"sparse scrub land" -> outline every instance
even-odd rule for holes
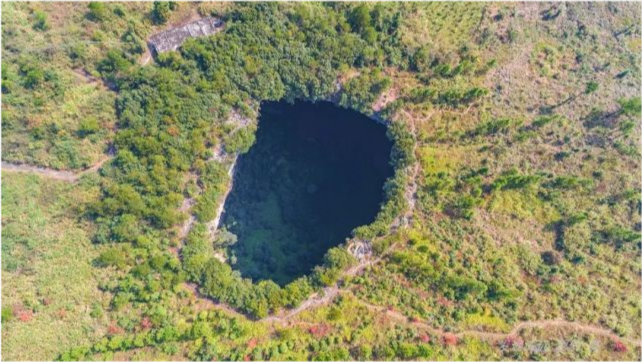
[[[2,176],[2,351],[5,359],[371,360],[503,359],[640,360],[640,348],[641,156],[640,51],[642,47],[639,5],[631,3],[266,3],[230,4],[165,2],[147,3],[31,3],[3,3],[2,162],[71,173],[72,182],[7,170]],[[387,123],[395,172],[382,191],[385,197],[374,223],[354,229],[351,242],[329,249],[313,272],[282,287],[270,280],[252,281],[234,269],[228,249],[237,241],[234,235],[211,228],[230,183],[229,168],[235,155],[246,153],[254,144],[261,101],[329,100]],[[203,16],[216,16],[225,21],[225,29],[213,36],[187,40],[176,52],[163,53],[144,66],[147,37],[158,31]],[[355,258],[353,242],[373,249]]]

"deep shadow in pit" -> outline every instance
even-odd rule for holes
[[[328,249],[345,241],[356,227],[373,222],[383,200],[383,187],[386,179],[392,176],[394,170],[390,163],[392,143],[386,136],[386,127],[357,112],[340,108],[328,102],[308,103],[264,102],[261,106],[261,114],[255,143],[248,153],[239,158],[232,189],[226,201],[221,225],[238,237],[238,242],[232,246],[234,268],[255,281],[269,279],[282,286],[303,275],[310,273],[314,266],[319,265]]]

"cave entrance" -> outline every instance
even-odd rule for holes
[[[390,163],[392,143],[386,135],[386,127],[357,112],[340,108],[329,102],[297,102],[293,104],[282,101],[262,103],[255,143],[247,153],[239,157],[232,189],[225,203],[225,209],[221,225],[238,237],[238,242],[231,247],[233,268],[255,281],[269,279],[282,286],[303,275],[310,273],[314,266],[319,265],[327,250],[344,242],[354,228],[373,222],[383,200],[383,187],[386,179],[392,176],[394,170]]]

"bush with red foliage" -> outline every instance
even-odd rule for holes
[[[454,305],[454,302],[450,300],[443,297],[439,297],[437,301],[440,305],[448,308]]]
[[[117,324],[111,323],[113,324],[110,324],[107,331],[109,335],[114,335],[119,334],[123,332],[123,329],[116,325]]]
[[[448,346],[453,346],[457,345],[458,341],[458,340],[457,336],[451,333],[445,333],[443,336],[443,343]]]
[[[21,310],[14,312],[14,315],[22,322],[29,322],[33,317],[33,311],[31,310]]]
[[[618,340],[612,340],[611,343],[611,348],[616,352],[625,352],[628,350],[625,344],[622,342]]]
[[[153,325],[149,317],[146,316],[141,320],[140,327],[145,330],[150,329]]]
[[[429,343],[431,339],[429,335],[425,334],[418,337],[418,338],[421,342],[425,343]]]
[[[254,349],[257,345],[258,343],[256,338],[252,338],[248,343],[247,348],[250,350]]]
[[[330,328],[327,324],[323,324],[319,325],[313,326],[309,328],[309,332],[316,338],[324,337],[328,332],[329,332]]]

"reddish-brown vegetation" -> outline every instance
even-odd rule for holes
[[[116,323],[111,323],[113,324],[110,324],[107,331],[109,335],[114,335],[118,334],[123,333],[123,329],[115,324]]]
[[[611,347],[615,352],[625,352],[628,350],[625,344],[622,342],[618,340],[612,340]]]
[[[254,349],[257,345],[257,340],[256,338],[252,338],[248,343],[247,348],[251,350],[252,349]]]
[[[443,343],[448,346],[453,346],[457,345],[458,341],[458,340],[457,336],[451,333],[445,333],[443,336]]]
[[[309,328],[309,332],[316,338],[323,337],[330,331],[330,326],[325,324],[322,324],[317,326],[313,326]]]
[[[23,322],[30,322],[34,315],[32,310],[20,310],[16,312],[14,312],[15,317],[16,315],[18,319]]]
[[[141,328],[147,330],[145,329],[150,329],[153,325],[153,324],[150,319],[150,318],[146,316],[142,319],[140,324]]]

